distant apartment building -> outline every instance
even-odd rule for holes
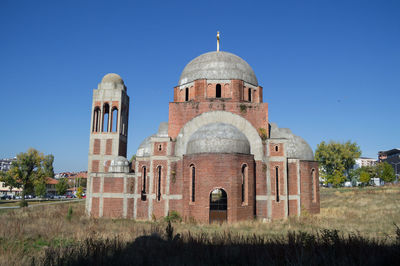
[[[12,158],[0,159],[0,171],[7,172],[11,167],[12,162],[16,160],[15,156],[14,158]]]
[[[0,194],[17,195],[23,190],[19,188],[15,188],[7,186],[5,183],[0,181]],[[0,159],[0,171],[5,172],[7,172],[11,167],[12,162],[16,160],[15,156],[14,158],[12,158]]]
[[[357,169],[363,167],[369,166],[373,166],[376,165],[377,161],[376,159],[364,157],[360,157],[355,159],[355,166],[354,164],[353,169]]]
[[[379,151],[378,154],[378,161],[381,162],[386,162],[392,165],[396,175],[396,180],[398,180],[400,175],[400,149],[390,149],[392,150],[383,151]]]

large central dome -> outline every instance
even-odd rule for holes
[[[203,54],[197,57],[187,64],[182,73],[179,82],[180,86],[198,79],[221,80],[228,80],[235,79],[242,80],[255,86],[258,86],[258,82],[253,70],[248,63],[241,58],[231,53],[219,51],[214,51]]]

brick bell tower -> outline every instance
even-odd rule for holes
[[[126,92],[127,89],[121,77],[113,72],[104,76],[97,89],[93,89],[93,96],[91,122],[91,127],[88,162],[88,173],[108,172],[111,160],[118,156],[122,156],[126,157],[127,149],[128,116],[129,114],[129,98]]]

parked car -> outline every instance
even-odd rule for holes
[[[13,196],[11,195],[7,195],[5,194],[1,196],[0,199],[3,200],[9,200],[13,199]]]

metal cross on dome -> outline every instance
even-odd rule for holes
[[[217,51],[221,50],[219,49],[220,43],[220,34],[218,30],[217,33]]]

